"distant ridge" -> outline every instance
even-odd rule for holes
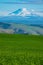
[[[10,23],[0,22],[0,33],[4,33],[13,34],[25,34],[38,35],[43,35],[43,26],[37,25],[26,25],[22,24]]]

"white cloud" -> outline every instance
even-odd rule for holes
[[[7,16],[9,12],[5,11],[0,11],[0,16]]]
[[[43,12],[41,11],[35,11],[34,9],[30,10],[33,12],[31,13],[41,16],[43,16]]]
[[[43,16],[43,12],[36,12],[37,15],[42,16]]]

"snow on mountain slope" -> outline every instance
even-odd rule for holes
[[[10,15],[20,16],[24,16],[32,14],[25,8],[21,9],[19,9],[11,13],[8,14]]]
[[[43,12],[33,10],[32,8],[30,12],[29,10],[25,8],[20,8],[22,9],[19,9],[15,11],[8,14],[8,15],[13,16],[43,16]]]

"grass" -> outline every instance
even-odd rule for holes
[[[0,65],[43,65],[43,36],[39,35],[38,36],[34,35],[30,35],[20,34],[0,34]]]

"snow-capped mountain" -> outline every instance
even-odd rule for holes
[[[29,10],[25,8],[20,8],[22,9],[19,9],[13,12],[8,14],[10,16],[43,16],[43,13],[33,10],[33,8],[30,12]]]
[[[25,16],[32,15],[30,14],[32,13],[25,8],[21,9],[19,9],[11,13],[8,14],[10,15],[21,16]]]

